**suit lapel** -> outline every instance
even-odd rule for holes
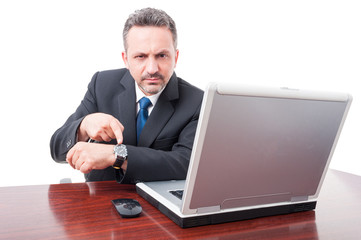
[[[119,106],[118,110],[119,112],[117,117],[124,127],[123,136],[126,144],[136,145],[136,105],[135,86],[135,82],[128,70],[127,72],[120,81],[121,87],[122,88],[118,96],[118,102]]]
[[[179,98],[178,87],[178,81],[174,72],[171,78],[166,87],[160,96],[141,133],[139,141],[138,146],[150,147],[151,145],[167,123],[172,116],[175,110],[172,101]]]

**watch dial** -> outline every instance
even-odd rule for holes
[[[116,152],[118,156],[125,157],[127,156],[127,150],[125,146],[126,145],[117,145],[115,149],[115,153]]]

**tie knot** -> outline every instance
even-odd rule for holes
[[[139,101],[139,105],[140,109],[147,109],[150,105],[151,103],[149,99],[145,97],[141,98]]]

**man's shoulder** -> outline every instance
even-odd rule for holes
[[[188,95],[202,97],[204,91],[188,82],[179,77],[177,77],[179,90],[180,94],[182,94],[183,93]]]
[[[130,71],[127,70],[129,69],[123,68],[119,68],[121,69],[115,69],[100,71],[97,73],[98,77],[108,79],[117,79],[121,78]]]
[[[95,74],[93,78],[93,79],[96,83],[95,85],[102,88],[105,86],[109,86],[114,88],[114,85],[119,83],[123,85],[124,86],[128,87],[135,83],[134,82],[134,81],[130,74],[129,70],[126,68],[119,68],[121,69],[116,69],[100,71]]]
[[[122,69],[117,69],[100,71],[96,72],[93,77],[89,85],[89,88],[95,89],[95,91],[97,91],[101,93],[105,93],[110,94],[113,92],[117,92],[121,90],[129,88],[130,89],[134,89],[134,81],[131,76],[127,68],[120,68]]]

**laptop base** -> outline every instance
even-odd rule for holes
[[[159,210],[165,215],[182,228],[186,228],[206,225],[217,224],[250,219],[262,217],[270,216],[293,213],[305,211],[310,211],[316,209],[316,201],[307,202],[303,203],[291,203],[287,205],[280,206],[276,206],[244,210],[206,215],[199,216],[195,216],[183,218],[171,211],[158,201],[149,195],[136,185],[136,190],[138,194]]]

